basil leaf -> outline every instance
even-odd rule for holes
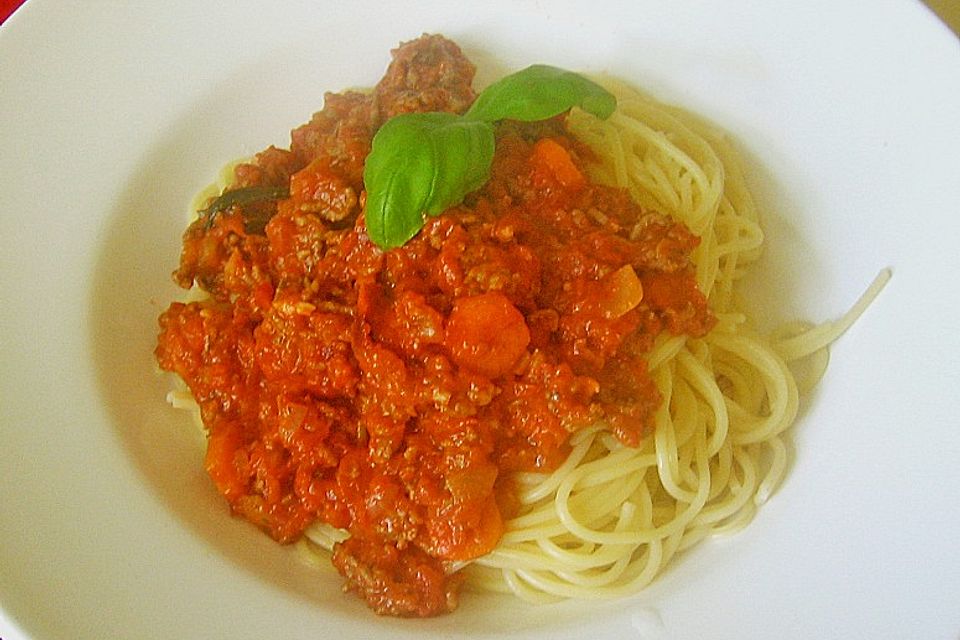
[[[401,246],[422,228],[425,214],[435,216],[461,201],[465,195],[481,187],[488,180],[494,151],[494,134],[492,125],[486,122],[470,121],[450,113],[410,113],[396,116],[385,123],[374,137],[371,150],[365,162],[364,181],[367,193],[365,216],[368,235],[375,243],[385,249]]]
[[[536,121],[550,118],[577,106],[602,119],[609,117],[616,108],[616,98],[599,85],[575,73],[551,66],[537,64],[507,76],[487,87],[478,97],[465,115],[467,119],[491,122],[507,119],[526,121]]]
[[[600,118],[608,118],[616,107],[616,98],[597,84],[572,72],[546,65],[534,65],[490,85],[481,93],[464,116],[438,112],[401,114],[387,121],[375,135],[364,169],[364,183],[366,191],[365,219],[368,235],[380,248],[389,249],[403,245],[423,227],[425,214],[435,216],[460,202],[469,193],[483,186],[489,178],[495,146],[493,123],[503,119],[530,121],[547,119],[577,106]]]

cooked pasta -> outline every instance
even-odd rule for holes
[[[760,256],[764,235],[737,156],[721,130],[611,80],[593,81],[537,64],[477,98],[471,87],[473,68],[453,42],[426,35],[396,50],[391,68],[372,93],[328,94],[326,109],[292,134],[291,150],[269,149],[224,171],[223,183],[197,200],[201,214],[186,231],[177,282],[201,293],[162,314],[157,360],[187,383],[168,397],[175,406],[194,409],[208,436],[206,469],[233,509],[281,542],[298,542],[310,557],[326,554],[354,590],[379,614],[432,616],[455,609],[459,586],[511,593],[531,602],[624,596],[647,586],[677,554],[709,536],[740,530],[776,489],[788,466],[785,435],[797,416],[800,395],[817,383],[828,363],[827,347],[854,322],[891,276],[885,269],[860,300],[836,323],[786,325],[767,337],[758,334],[738,298],[738,283]],[[567,101],[544,114],[510,94],[545,84]]]

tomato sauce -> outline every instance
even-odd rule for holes
[[[335,547],[332,561],[347,582],[379,614],[426,617],[455,609],[460,576],[446,572],[447,563],[475,558],[495,548],[512,507],[510,472],[553,469],[567,457],[571,432],[601,420],[627,445],[636,447],[649,432],[661,398],[649,376],[645,359],[658,333],[705,335],[715,322],[695,281],[689,255],[699,242],[682,224],[637,206],[624,191],[592,184],[585,171],[592,153],[569,136],[562,117],[534,124],[500,123],[491,181],[461,204],[428,221],[422,231],[403,247],[383,252],[366,237],[363,215],[363,163],[376,129],[390,116],[411,111],[464,111],[473,102],[473,66],[453,43],[438,36],[425,36],[397,49],[386,75],[371,93],[327,94],[324,109],[292,133],[290,149],[269,148],[236,169],[234,187],[270,185],[290,188],[287,199],[234,205],[187,228],[176,280],[182,287],[201,286],[210,296],[201,302],[174,303],[162,314],[156,355],[162,368],[182,377],[197,400],[208,435],[206,470],[233,510],[284,544],[298,539],[310,524],[320,521],[347,530],[351,538]]]

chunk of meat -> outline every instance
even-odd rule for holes
[[[463,579],[461,574],[446,575],[440,562],[415,547],[407,547],[401,553],[394,544],[377,540],[363,539],[356,536],[334,546],[333,564],[346,579],[345,590],[358,593],[377,614],[405,617],[423,617],[450,612],[457,607],[459,586]]]
[[[383,121],[395,115],[412,112],[435,111],[462,113],[474,102],[475,94],[471,86],[476,68],[463,54],[458,45],[439,35],[425,35],[418,39],[404,44],[393,51],[393,60],[384,76],[375,89],[379,115]]]

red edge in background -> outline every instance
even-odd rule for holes
[[[24,3],[24,0],[0,0],[0,24],[3,24],[14,11]]]

